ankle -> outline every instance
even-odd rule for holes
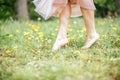
[[[97,37],[99,37],[99,34],[96,32],[88,35],[87,34],[87,39],[91,39]]]

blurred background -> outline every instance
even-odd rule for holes
[[[11,18],[14,19],[24,18],[30,20],[30,19],[33,20],[42,19],[41,16],[40,16],[36,13],[34,11],[35,7],[32,1],[34,0],[0,0],[0,19],[5,19],[3,20]],[[114,17],[118,17],[120,14],[120,0],[94,0],[97,10],[95,12],[95,16],[97,17],[101,17],[103,18],[109,16]]]

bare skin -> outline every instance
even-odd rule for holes
[[[67,31],[70,17],[71,13],[71,9],[70,4],[69,2],[61,13],[59,17],[59,29],[57,37],[52,49],[54,51],[55,51],[64,46],[68,43],[67,35]]]
[[[94,15],[94,10],[84,9],[86,8],[81,8],[81,9],[83,16],[86,28],[86,30],[87,36],[86,41],[84,45],[81,49],[86,49],[92,46],[92,44],[94,44],[97,40],[98,38],[99,40],[99,35],[96,31],[95,27],[95,23],[94,18],[95,20]]]
[[[67,5],[61,13],[59,17],[59,27],[60,25],[57,37],[52,49],[54,51],[55,51],[64,46],[68,43],[67,36],[67,30],[68,26],[71,13],[71,9],[70,4],[69,2]],[[81,49],[86,49],[92,46],[92,44],[94,44],[97,40],[99,37],[99,36],[96,31],[95,29],[94,14],[94,10],[90,10],[83,8],[81,8],[81,9],[83,16],[86,28],[86,30],[87,36],[86,41],[84,45]]]

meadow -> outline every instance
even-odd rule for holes
[[[51,49],[56,37],[58,29],[58,19],[54,18],[53,19],[46,21],[43,20],[39,21],[29,21],[21,20],[16,21],[12,20],[0,21],[0,80],[120,80],[120,18],[96,18],[96,29],[99,34],[100,34],[100,38],[90,49],[84,50],[80,50],[80,49],[83,45],[85,41],[86,33],[85,26],[82,18],[71,18],[68,30],[68,35],[69,43],[66,47],[59,50],[55,52],[52,52]]]

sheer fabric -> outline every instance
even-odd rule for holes
[[[80,8],[80,7],[88,9],[95,10],[95,6],[94,5],[93,0],[35,0],[33,1],[36,7],[35,11],[45,18],[46,19],[47,19],[52,16],[59,16],[59,15],[61,12],[65,7],[68,3],[69,2],[71,6],[71,16],[76,17],[77,16],[81,16],[82,14]]]

